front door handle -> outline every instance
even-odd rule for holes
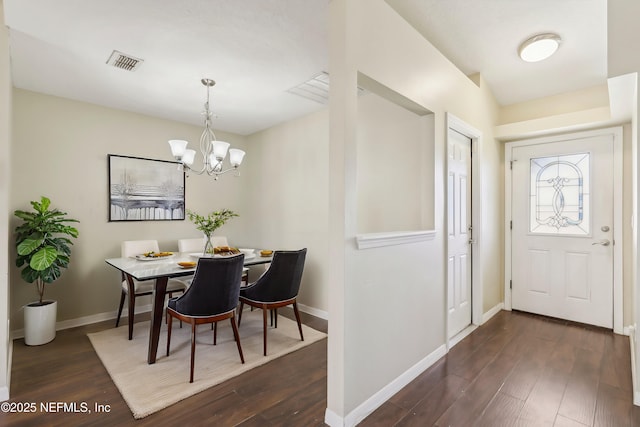
[[[597,245],[608,246],[610,245],[610,241],[607,239],[600,240],[602,241],[592,243],[592,245]]]

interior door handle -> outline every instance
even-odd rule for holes
[[[592,245],[597,245],[608,246],[610,245],[610,241],[607,239],[600,240],[602,241],[592,243]]]
[[[473,239],[469,239],[468,242],[470,244],[475,244],[476,242],[477,241]]]

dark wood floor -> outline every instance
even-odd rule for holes
[[[322,426],[326,404],[326,363],[327,339],[322,340],[263,365],[222,384],[211,388],[140,420],[135,420],[96,354],[86,334],[113,327],[113,322],[104,322],[94,325],[59,331],[54,341],[43,346],[33,347],[25,346],[23,340],[15,340],[14,345],[10,402],[58,402],[87,402],[92,410],[94,403],[110,405],[110,413],[48,413],[12,414],[0,413],[0,426],[126,426],[130,425],[141,426],[272,426],[281,425],[304,426]],[[303,322],[313,328],[326,332],[327,321],[301,313]],[[280,308],[280,313],[292,318],[290,310]],[[136,321],[146,320],[144,316],[136,316]]]
[[[454,347],[446,356],[393,397],[363,422],[361,426],[556,426],[561,427],[608,426],[614,427],[640,426],[640,409],[632,405],[632,392],[629,341],[627,337],[616,335],[608,331],[522,313],[503,311]]]
[[[640,426],[640,409],[632,405],[628,339],[606,331],[515,312],[501,312],[452,349],[448,354],[363,421],[361,426],[575,426]],[[109,322],[59,332],[53,343],[38,347],[26,347],[20,339],[14,343],[11,402],[84,402],[110,405],[110,413],[66,413],[0,414],[0,426],[150,425],[157,426],[193,425],[236,426],[322,426],[326,404],[326,340],[320,341],[194,396],[141,420],[135,420],[92,348],[85,334],[112,327]],[[303,314],[305,324],[326,332],[326,322]]]

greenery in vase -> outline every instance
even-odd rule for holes
[[[238,217],[239,215],[228,209],[223,209],[223,210],[211,212],[207,216],[203,216],[187,209],[187,214],[190,220],[195,224],[197,229],[203,232],[208,239],[209,239],[214,231],[222,226],[230,219],[234,217]]]
[[[60,277],[64,269],[68,266],[70,259],[72,242],[69,237],[77,238],[79,230],[67,224],[80,221],[66,217],[67,213],[54,209],[50,209],[50,199],[42,196],[40,202],[30,201],[34,211],[15,210],[14,215],[24,221],[15,228],[17,253],[16,266],[22,268],[21,277],[28,283],[35,283],[39,297],[39,304],[42,306],[45,284],[52,283]]]

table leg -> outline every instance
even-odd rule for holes
[[[164,308],[164,304],[168,277],[160,277],[156,279],[153,295],[151,321],[150,326],[150,330],[148,356],[148,364],[154,364],[156,361],[157,351]]]

